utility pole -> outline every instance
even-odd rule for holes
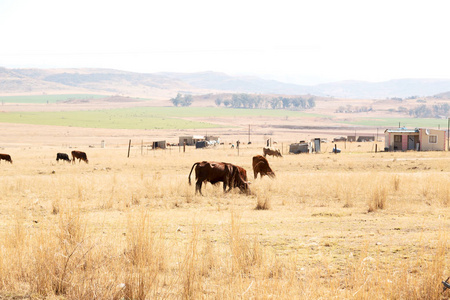
[[[250,140],[250,126],[251,126],[249,123],[248,130],[248,143],[249,145],[251,141]]]

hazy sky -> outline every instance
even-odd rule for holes
[[[253,74],[306,84],[339,80],[356,80],[379,81],[400,78],[450,78],[450,1],[380,0],[369,1],[315,0],[299,1],[193,0],[128,0],[124,1],[104,0],[0,0],[0,66],[11,68],[26,68],[81,67],[108,68],[149,73],[166,71],[177,72],[215,71],[230,74]]]

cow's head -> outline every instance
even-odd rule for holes
[[[283,157],[282,156],[280,152],[280,150],[276,149],[275,151],[276,155],[275,156],[279,157]]]
[[[250,187],[250,182],[244,180],[241,175],[237,166],[232,166],[233,169],[232,174],[232,181],[233,181],[232,185],[239,188],[241,192],[248,194],[248,195],[251,194]]]

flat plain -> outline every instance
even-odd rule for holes
[[[447,260],[450,194],[450,152],[374,152],[383,148],[383,126],[390,123],[433,122],[429,120],[400,119],[401,115],[371,114],[333,114],[339,103],[318,102],[316,108],[310,112],[227,109],[211,107],[195,107],[184,109],[169,107],[148,107],[148,102],[124,103],[92,100],[78,103],[4,104],[0,116],[0,152],[11,154],[13,164],[0,160],[0,299],[368,299],[448,299],[450,291],[442,291],[442,281],[450,276]],[[245,167],[251,184],[251,195],[245,195],[236,190],[224,194],[221,186],[205,185],[204,196],[196,195],[194,185],[188,185],[188,176],[193,163],[204,160],[225,161]],[[289,143],[320,137],[331,138],[354,134],[377,134],[377,142],[357,143],[321,143],[321,154],[288,154]],[[206,149],[175,147],[153,150],[148,147],[152,141],[164,140],[177,144],[179,135],[219,135],[223,144]],[[282,158],[267,157],[277,178],[253,178],[251,163],[253,155],[261,154],[268,138],[284,153]],[[145,118],[174,119],[181,123],[180,129],[166,128],[124,127],[129,120],[142,125]],[[73,149],[87,152],[89,164],[56,161],[56,152],[70,153]],[[121,126],[98,126],[110,119]],[[369,122],[368,117],[380,123],[354,126],[359,122]],[[343,151],[339,154],[330,153],[335,145]],[[230,147],[238,140],[242,142],[239,149]],[[62,118],[79,123],[61,124]],[[22,116],[26,120],[21,124],[15,123]],[[87,121],[89,115],[89,126],[78,127]],[[30,122],[34,115],[38,121]]]
[[[262,143],[241,146],[239,152],[225,145],[203,150],[175,147],[165,150],[143,150],[138,146],[132,147],[129,156],[125,145],[98,147],[75,147],[88,153],[89,164],[56,162],[56,152],[70,153],[73,148],[52,145],[48,145],[5,148],[11,151],[13,164],[1,162],[0,193],[0,294],[2,298],[123,299],[194,299],[203,298],[226,299],[249,299],[390,298],[448,298],[448,291],[443,293],[441,281],[450,276],[446,255],[448,247],[450,188],[450,152],[421,152],[373,153],[374,145],[370,143],[351,143],[337,145],[346,151],[337,155],[330,153],[330,146],[320,154],[289,155],[285,153],[284,158],[268,158],[277,178],[253,178],[250,161],[253,155],[262,154]],[[224,194],[221,187],[208,184],[204,188],[204,196],[196,195],[194,185],[188,185],[188,175],[193,163],[202,160],[226,161],[242,166],[248,171],[252,194],[247,196],[235,190]]]

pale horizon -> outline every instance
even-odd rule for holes
[[[450,5],[445,1],[317,1],[244,1],[85,1],[69,2],[53,0],[34,1],[30,0],[0,0],[0,29],[2,40],[0,51],[0,66],[8,68],[103,68],[143,73],[174,72],[190,73],[207,71],[220,72],[233,76],[246,75],[304,85],[312,85],[329,82],[349,80],[376,82],[407,78],[450,79],[450,61],[447,54],[450,42],[446,37],[450,22],[446,14]]]

